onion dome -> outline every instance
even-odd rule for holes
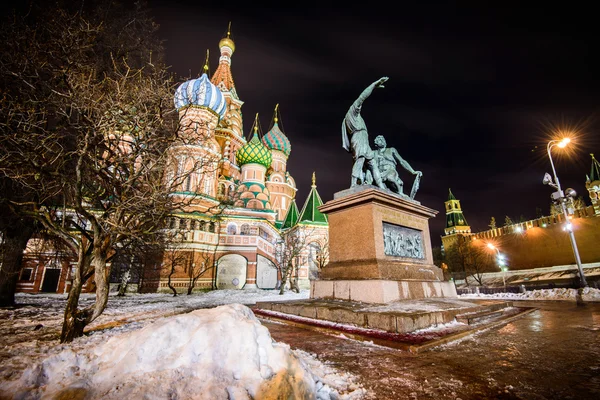
[[[233,41],[230,37],[231,31],[231,22],[229,22],[227,33],[226,37],[221,39],[219,43],[219,48],[228,47],[231,49],[232,54],[235,50],[235,45]]]
[[[237,187],[236,191],[233,195],[234,206],[255,209],[261,209],[272,210],[272,206],[270,202],[270,193],[267,187],[261,183],[253,182],[243,182]]]
[[[291,145],[289,140],[280,128],[279,129],[278,122],[277,114],[278,108],[278,103],[275,108],[274,124],[272,128],[265,134],[262,140],[263,144],[268,148],[272,150],[278,150],[284,153],[288,158],[291,151]]]
[[[207,75],[208,67],[208,56],[207,61],[204,67],[204,73],[198,78],[189,80],[181,84],[176,90],[174,98],[174,103],[177,110],[187,106],[195,106],[205,108],[212,111],[221,118],[224,116],[226,109],[226,101],[222,92],[211,82]]]
[[[255,123],[254,128],[254,134],[251,140],[237,151],[236,156],[236,161],[239,166],[246,164],[254,163],[263,165],[268,169],[272,162],[272,155],[270,151],[266,146],[262,144],[258,136],[258,124]]]

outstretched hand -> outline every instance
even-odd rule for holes
[[[389,80],[389,77],[382,77],[377,81],[375,86],[379,88],[383,88],[384,86],[383,84]]]

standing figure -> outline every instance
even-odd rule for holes
[[[385,139],[382,135],[378,135],[374,140],[376,159],[381,179],[388,189],[396,193],[403,195],[403,182],[400,178],[397,171],[397,162],[405,169],[416,176],[415,182],[416,186],[411,193],[410,197],[414,199],[414,196],[418,187],[418,181],[422,175],[422,171],[415,171],[410,165],[410,164],[401,157],[396,149],[392,147],[387,148]]]
[[[344,149],[353,154],[354,162],[352,173],[351,187],[365,183],[365,174],[364,170],[366,161],[366,168],[371,174],[373,179],[378,187],[385,189],[385,186],[382,181],[376,164],[375,155],[369,144],[368,132],[366,126],[361,114],[362,105],[365,99],[370,96],[374,88],[384,88],[383,84],[390,78],[382,77],[367,87],[350,107],[346,114],[342,124],[342,144]]]

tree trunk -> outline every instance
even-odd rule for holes
[[[285,286],[291,274],[291,267],[289,266],[283,271],[282,276],[281,284],[280,289],[279,295],[283,295],[285,291]]]
[[[83,284],[82,273],[85,267],[85,258],[82,253],[86,250],[80,249],[78,263],[73,277],[72,278],[72,284],[69,292],[65,309],[62,330],[60,338],[60,343],[65,343],[72,342],[74,338],[82,336],[83,334],[84,325],[80,322],[84,315],[79,315],[78,304]]]
[[[168,276],[168,286],[173,293],[173,297],[177,297],[177,293],[176,289],[172,286],[171,279],[175,271],[175,267],[176,266],[172,265],[170,272]]]
[[[95,240],[91,263],[94,268],[94,276],[96,287],[96,298],[94,304],[84,309],[78,309],[78,303],[84,281],[82,277],[86,268],[87,258],[80,256],[78,261],[77,272],[73,280],[73,284],[70,291],[64,316],[63,327],[61,335],[61,343],[70,342],[75,338],[83,336],[84,328],[101,315],[105,308],[108,300],[109,284],[107,277],[109,271],[106,265],[106,252],[108,245],[108,237],[101,240]]]
[[[0,307],[14,306],[15,302],[15,292],[18,279],[22,266],[23,253],[29,240],[34,232],[34,226],[32,221],[25,221],[21,220],[18,224],[6,230],[2,233],[3,239],[1,246],[0,271]]]

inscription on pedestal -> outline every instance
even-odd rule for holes
[[[421,259],[425,259],[423,244],[423,235],[422,231],[398,225],[383,222],[384,251],[386,255],[410,258]]]

